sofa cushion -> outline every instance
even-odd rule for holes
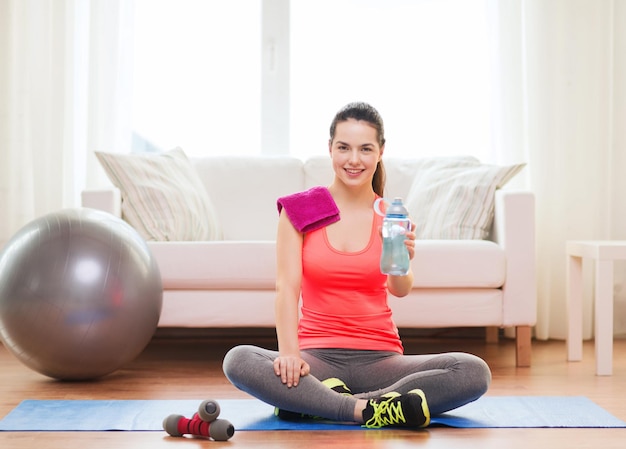
[[[216,241],[212,242],[149,242],[149,246],[159,265],[164,289],[274,289],[276,278],[276,256],[275,243],[268,241]],[[413,287],[464,288],[499,288],[504,284],[506,265],[504,251],[492,241],[429,240],[416,242],[416,254],[412,262],[415,281]]]
[[[334,173],[332,168],[330,156],[317,155],[306,159],[303,166],[305,187],[309,188],[317,186],[323,186],[328,187],[332,182],[334,177]]]
[[[415,256],[411,262],[414,279],[414,287],[425,288],[498,288],[504,285],[506,277],[506,256],[503,248],[494,242],[485,240],[416,240]]]
[[[518,164],[503,166],[481,164],[470,159],[443,158],[438,161],[432,160],[430,164],[421,166],[415,174],[415,178],[406,199],[406,206],[415,225],[417,237],[421,239],[484,239],[488,237],[493,221],[495,197],[495,190],[502,187],[526,165]]]
[[[303,162],[298,158],[286,156],[254,156],[238,157],[218,156],[199,158],[193,161],[202,181],[214,204],[223,233],[223,240],[275,240],[278,223],[278,215],[276,202],[279,197],[304,190]]]
[[[210,241],[206,242],[149,242],[148,245],[156,260],[160,270],[164,289],[243,289],[274,289],[276,280],[276,254],[275,243],[270,241]]]
[[[386,174],[386,178],[385,197],[389,199],[396,197],[401,197],[406,201],[410,190],[416,177],[419,176],[421,171],[426,170],[434,165],[438,165],[445,161],[456,164],[466,164],[471,165],[478,164],[479,160],[472,156],[438,157],[410,158],[398,158],[387,155],[383,157]]]
[[[221,238],[221,230],[212,204],[197,173],[181,148],[177,148],[164,153],[144,155],[96,152],[97,157],[112,183],[121,190],[122,198],[122,217],[139,232],[142,237],[149,241],[211,240]]]

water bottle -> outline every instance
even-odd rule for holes
[[[408,212],[406,208],[403,204],[402,198],[396,197],[389,206],[383,219],[382,230],[383,243],[382,254],[380,262],[381,273],[401,276],[405,275],[409,272],[410,264],[410,260],[408,250],[405,244],[406,234],[411,229],[411,222],[408,216]]]

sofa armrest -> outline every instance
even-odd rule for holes
[[[537,308],[535,232],[535,198],[533,193],[528,191],[518,191],[496,190],[494,224],[492,234],[492,239],[505,250],[507,263],[506,274],[506,281],[503,287],[503,323],[504,327],[526,325],[531,326],[536,324]]]
[[[82,192],[81,197],[81,202],[82,206],[107,212],[117,217],[121,217],[121,193],[119,189],[112,186],[110,189],[100,190],[87,190]]]

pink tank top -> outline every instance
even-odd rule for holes
[[[366,248],[358,252],[342,252],[333,248],[327,238],[326,227],[304,234],[302,262],[303,266],[301,318],[299,324],[299,343],[301,349],[322,348],[334,348],[389,351],[403,353],[403,347],[387,301],[386,276],[380,272],[379,264],[382,247],[378,229],[383,219],[372,211],[374,217],[369,240]]]

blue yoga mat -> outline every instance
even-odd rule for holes
[[[162,420],[172,413],[190,417],[195,413],[202,399],[194,400],[25,400],[0,421],[0,431],[162,431]],[[626,427],[626,423],[612,415],[585,397],[543,396],[485,396],[474,402],[447,413],[431,418],[432,425],[437,425],[461,428],[503,428],[566,427],[593,428]],[[229,419],[237,431],[258,430],[362,430],[359,425],[312,421],[291,422],[281,420],[274,416],[273,407],[254,399],[218,400],[221,410],[220,418]]]

